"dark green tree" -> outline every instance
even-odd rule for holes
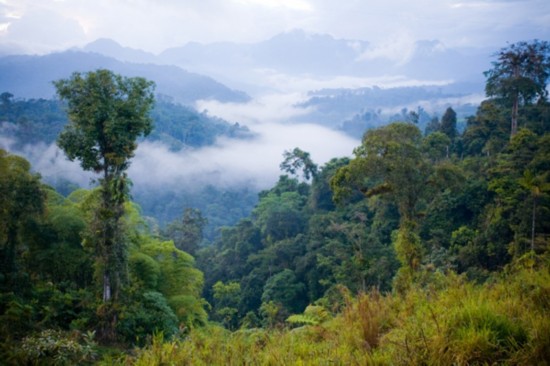
[[[311,159],[309,153],[304,151],[297,147],[295,147],[292,152],[286,151],[283,154],[285,159],[280,165],[280,169],[291,174],[296,175],[299,170],[302,170],[303,175],[306,180],[316,177],[318,170],[317,166]]]
[[[126,78],[107,70],[99,70],[85,74],[73,73],[71,77],[54,82],[59,98],[67,103],[69,122],[58,138],[58,144],[70,160],[78,159],[83,169],[100,173],[101,198],[90,231],[89,239],[94,243],[98,282],[102,283],[103,291],[102,297],[104,302],[117,301],[126,271],[127,261],[127,249],[123,238],[120,220],[124,212],[123,205],[127,198],[129,183],[125,173],[137,147],[136,138],[149,134],[152,129],[152,121],[149,114],[154,102],[153,91],[153,83],[142,78]]]
[[[5,281],[8,286],[12,286],[18,271],[18,254],[22,249],[20,232],[27,221],[40,216],[44,210],[46,196],[38,175],[31,173],[29,162],[21,157],[9,154],[0,148],[0,284]]]
[[[441,120],[441,126],[440,131],[448,136],[451,141],[454,141],[457,135],[457,131],[456,127],[457,121],[457,115],[455,111],[450,107],[448,107],[445,112]]]
[[[527,105],[538,99],[546,100],[548,95],[546,83],[550,75],[550,42],[535,40],[531,42],[522,41],[501,49],[496,55],[497,61],[493,62],[493,68],[484,73],[487,78],[486,93],[488,97],[496,97],[507,107],[511,108],[511,130],[510,135],[514,136],[518,131],[518,120],[520,107]]]
[[[194,256],[200,245],[203,239],[203,230],[207,223],[207,219],[203,217],[202,213],[199,209],[191,208],[186,208],[184,211],[183,216],[180,222],[176,221],[168,225],[164,234],[168,237],[173,240],[176,247]]]

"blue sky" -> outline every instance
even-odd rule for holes
[[[167,48],[179,46],[191,41],[207,43],[220,41],[253,42],[266,39],[278,33],[300,28],[313,33],[326,33],[338,38],[367,40],[381,52],[398,52],[418,39],[439,40],[446,46],[503,47],[508,42],[535,39],[550,39],[550,1],[546,0],[352,0],[85,0],[0,0],[0,48],[22,53],[43,53],[75,46],[81,46],[98,38],[112,38],[123,45],[157,53]]]

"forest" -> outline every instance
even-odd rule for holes
[[[34,101],[50,107],[52,119],[42,113],[22,121],[17,119],[18,103],[8,91],[1,95],[0,116],[28,127],[12,130],[30,141],[43,133],[84,169],[97,175],[96,187],[59,190],[44,182],[26,159],[0,148],[0,363],[8,365],[326,365],[546,365],[550,363],[550,106],[547,83],[550,76],[550,44],[544,40],[511,44],[497,53],[486,75],[486,98],[458,130],[456,112],[450,105],[440,118],[433,118],[421,129],[414,111],[401,120],[366,130],[352,157],[336,157],[320,166],[300,146],[282,153],[280,178],[274,186],[261,192],[249,216],[223,227],[219,235],[204,236],[208,222],[199,208],[187,207],[176,221],[154,225],[129,195],[131,183],[126,173],[138,144],[145,138],[164,139],[178,149],[187,144],[201,144],[227,134],[248,139],[248,129],[193,112],[155,96],[153,83],[141,78],[125,78],[106,70],[75,74],[54,83],[61,104],[43,100]],[[192,115],[196,131],[181,131],[181,140],[172,140],[172,115]]]

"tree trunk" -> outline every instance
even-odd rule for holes
[[[535,235],[536,215],[536,199],[534,196],[533,200],[532,217],[531,236],[531,251],[534,252],[534,247],[535,249],[534,243],[535,239]]]
[[[110,277],[107,271],[104,271],[103,280],[103,301],[106,302],[110,301],[111,297],[111,284]]]
[[[512,108],[511,125],[511,139],[517,133],[518,127],[518,123],[519,103],[519,95],[515,95]]]

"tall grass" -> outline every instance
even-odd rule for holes
[[[452,274],[440,276],[422,286],[414,286],[402,295],[384,295],[375,291],[348,299],[345,307],[338,315],[319,324],[293,328],[268,330],[256,329],[231,332],[216,326],[193,330],[186,339],[164,343],[159,337],[148,347],[117,362],[122,365],[495,365],[548,365],[550,358],[550,276],[547,265],[536,268],[512,268],[482,286],[470,283],[462,277]]]

